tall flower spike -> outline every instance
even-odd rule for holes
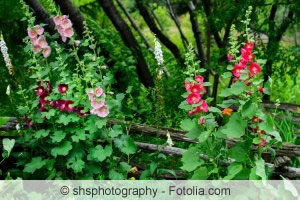
[[[10,75],[14,75],[14,71],[13,66],[9,57],[8,53],[8,49],[5,42],[2,34],[0,32],[0,49],[4,59],[6,65],[8,69]]]
[[[158,65],[162,66],[164,61],[163,58],[162,48],[161,45],[156,38],[155,36],[154,43],[155,41],[155,45],[154,52],[155,58],[157,61]]]

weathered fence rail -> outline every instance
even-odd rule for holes
[[[197,143],[197,141],[189,139],[184,135],[188,132],[185,131],[171,128],[155,127],[143,124],[134,123],[126,121],[114,119],[109,119],[108,124],[109,126],[114,125],[124,125],[128,127],[129,132],[133,134],[138,133],[146,134],[154,136],[167,137],[167,133],[169,133],[172,139],[175,140],[182,141],[190,143]],[[174,147],[169,147],[158,145],[136,142],[136,145],[141,149],[151,151],[159,151],[166,154],[171,155],[175,155],[180,156],[187,150],[183,149]],[[300,168],[296,168],[284,166],[277,168],[274,164],[266,163],[269,168],[275,170],[275,174],[280,174],[287,177],[292,178],[300,178]],[[291,144],[285,144],[280,148],[275,147],[277,146],[273,146],[278,156],[287,156],[294,157],[300,156],[300,146]],[[18,123],[17,118],[11,117],[4,125],[0,126],[0,130],[4,131],[15,130]],[[226,141],[229,147],[233,147],[237,140],[227,139]],[[233,161],[228,160],[227,161],[223,161],[220,163],[226,166]],[[205,154],[199,155],[201,159],[207,160],[208,158]],[[257,151],[257,146],[253,145],[252,148],[253,151]],[[182,171],[178,172],[179,177],[182,177]],[[169,177],[171,175],[165,175],[165,177]],[[265,154],[270,154],[270,152],[266,152]]]

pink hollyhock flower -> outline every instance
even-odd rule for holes
[[[99,97],[103,94],[103,89],[99,87],[98,89],[97,87],[94,91],[96,96]]]
[[[191,104],[196,104],[200,102],[201,98],[199,94],[191,93],[187,98],[186,100],[188,104],[193,105]]]
[[[250,42],[247,42],[244,46],[243,48],[247,51],[250,52],[252,51],[254,47],[254,43]]]
[[[195,113],[196,109],[197,108],[193,109],[188,112],[189,116],[193,115]]]
[[[199,82],[201,85],[203,83],[204,79],[205,78],[200,75],[197,75],[195,78],[195,80]]]
[[[92,90],[88,92],[87,92],[89,100],[92,101],[94,98],[94,91]]]
[[[80,40],[75,40],[74,42],[77,47],[80,45]]]
[[[99,108],[104,106],[104,101],[99,101],[95,99],[94,98],[91,102],[91,106],[95,109],[99,109]]]
[[[201,125],[205,124],[205,119],[202,117],[201,116],[199,123]]]
[[[57,25],[61,25],[62,21],[63,21],[62,16],[55,16],[53,19],[53,20],[56,26]]]
[[[255,62],[254,62],[250,65],[249,69],[251,76],[258,74],[261,70],[260,66]]]
[[[40,36],[37,40],[36,44],[38,44],[41,48],[45,48],[48,47],[48,44],[44,36]]]
[[[193,84],[190,89],[191,92],[195,94],[200,94],[201,90],[201,85],[197,84]]]
[[[60,84],[59,83],[58,88],[59,93],[63,94],[67,92],[68,88],[68,85],[66,84]]]
[[[68,38],[71,38],[74,34],[73,28],[71,27],[64,29],[63,35]]]
[[[260,93],[264,93],[264,89],[261,85],[258,90],[259,90]]]
[[[227,54],[227,58],[229,62],[232,62],[233,61],[233,57],[231,53],[230,52]]]
[[[62,37],[64,29],[59,25],[57,26],[56,27],[58,32]]]
[[[59,25],[64,29],[71,28],[72,26],[72,24],[70,20],[66,18],[67,19],[63,19],[61,24]]]
[[[37,90],[36,91],[37,96],[42,96],[46,91],[44,87],[42,86],[38,86]]]
[[[28,35],[31,39],[36,38],[38,34],[37,34],[36,30],[29,28],[27,29]]]
[[[108,108],[105,106],[102,107],[98,109],[95,109],[91,110],[91,113],[94,114],[98,115],[98,116],[103,118],[107,116],[108,116],[109,112]]]
[[[38,39],[36,36],[35,38],[31,38],[30,40],[33,45],[40,45],[37,43]]]
[[[61,37],[63,42],[66,42],[67,38],[67,36],[66,38],[63,34]]]
[[[37,26],[34,26],[34,29],[38,35],[42,35],[44,31],[44,28],[39,25],[35,25]]]
[[[233,69],[232,72],[235,77],[239,78],[241,73],[241,72],[244,68],[237,64],[236,64]]]
[[[204,112],[208,112],[208,105],[206,101],[205,100],[201,100],[201,105],[197,107],[196,113]]]
[[[186,91],[190,91],[191,85],[191,83],[189,82],[185,82],[184,86],[186,90]]]
[[[41,51],[42,50],[40,46],[38,45],[34,45],[33,51],[36,53]]]
[[[47,47],[43,48],[42,53],[45,58],[49,57],[51,53],[51,49],[48,45]]]

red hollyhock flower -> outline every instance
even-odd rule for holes
[[[197,107],[195,113],[206,112],[208,112],[208,105],[205,100],[201,100],[201,105]]]
[[[55,100],[51,102],[53,108],[59,108],[60,105],[59,101],[61,100]]]
[[[50,104],[50,100],[49,102],[46,98],[48,97],[48,95],[44,95],[39,98],[39,103],[42,105],[46,105]]]
[[[33,119],[29,118],[28,117],[26,114],[24,120],[26,123],[27,127],[30,127],[28,128],[32,127],[32,120]]]
[[[197,75],[196,77],[195,75],[195,80],[199,82],[201,85],[204,81],[204,77],[200,76],[202,75]]]
[[[264,138],[261,138],[261,141],[259,145],[260,146],[262,147],[266,145],[266,142]]]
[[[75,110],[75,106],[74,108],[71,104],[75,103],[71,100],[66,100],[65,103],[65,110],[69,112],[74,112]]]
[[[201,90],[201,85],[197,84],[193,84],[190,88],[191,93],[198,94],[200,94]]]
[[[246,81],[246,86],[250,86],[251,84],[251,82],[250,81]]]
[[[186,91],[190,91],[191,85],[191,83],[189,82],[185,82],[184,88],[185,86]]]
[[[264,93],[264,89],[261,85],[258,90],[259,90],[260,93]]]
[[[248,62],[248,61],[242,58],[238,64],[241,68],[245,69]]]
[[[266,132],[263,130],[260,131],[262,135],[263,134]]]
[[[237,64],[236,64],[232,70],[233,75],[238,78],[240,77],[241,73],[241,72],[244,68]]]
[[[188,112],[189,116],[193,115],[195,113],[196,109],[195,107],[194,109],[193,109]]]
[[[66,110],[66,101],[64,100],[58,100],[58,107],[60,111],[62,111]]]
[[[45,82],[49,92],[51,93],[52,91],[52,87],[49,81],[47,81]]]
[[[67,92],[68,88],[68,85],[66,84],[60,84],[59,83],[58,88],[59,93],[63,94]]]
[[[252,62],[249,68],[249,69],[251,76],[258,74],[261,70],[260,66],[255,62],[253,62],[253,64]]]
[[[256,128],[253,128],[253,132],[256,133],[257,133],[258,129],[258,127],[254,127]]]
[[[39,105],[39,110],[42,112],[47,112],[49,110],[45,108],[44,105],[39,103],[38,107]]]
[[[77,107],[76,106],[75,111],[80,117],[84,117],[85,115],[85,113],[80,112],[85,108],[81,107]]]
[[[254,47],[254,43],[252,42],[247,42],[244,46],[243,48],[247,51],[250,52],[252,51]]]
[[[193,105],[191,104],[196,104],[200,102],[201,98],[199,94],[192,93],[187,97],[186,102],[187,100],[188,104]]]
[[[251,91],[246,91],[246,95],[251,95],[252,94]]]
[[[37,90],[36,91],[37,96],[42,96],[46,91],[44,87],[42,86],[38,86]]]
[[[242,49],[242,59],[248,62],[252,62],[252,60],[253,60],[255,56],[250,52],[246,51],[247,50]]]
[[[205,124],[205,120],[202,116],[199,121],[200,126],[201,125]]]

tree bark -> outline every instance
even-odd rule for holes
[[[180,24],[176,15],[174,11],[170,2],[170,0],[166,0],[170,15],[171,15],[171,17],[173,20],[180,34],[183,44],[185,49],[187,49],[187,47],[189,43],[188,39],[187,39],[182,30],[180,26]]]
[[[40,3],[38,0],[24,0],[26,4],[30,5],[29,6],[34,12],[36,16],[39,21],[44,23],[47,24],[46,28],[50,33],[54,33],[55,31],[55,25],[52,19],[49,14],[45,9]]]
[[[148,49],[152,50],[151,46],[147,39],[144,35],[140,29],[136,24],[130,14],[126,9],[122,3],[121,0],[117,0],[117,2],[119,6],[122,10],[130,22],[133,28],[136,30],[143,40],[145,44]]]
[[[99,0],[99,2],[102,7],[104,11],[111,21],[115,27],[120,33],[122,39],[125,44],[132,52],[137,62],[136,70],[140,81],[142,82],[144,86],[148,88],[154,86],[154,82],[146,62],[142,53],[139,45],[130,29],[130,28],[123,19],[119,13],[111,0]]]
[[[152,17],[145,6],[144,6],[142,1],[140,0],[136,0],[137,6],[139,10],[140,13],[149,27],[150,29],[156,36],[172,53],[178,62],[183,66],[185,66],[184,64],[184,60],[181,56],[180,52],[177,46],[159,30],[155,23],[154,19]]]

